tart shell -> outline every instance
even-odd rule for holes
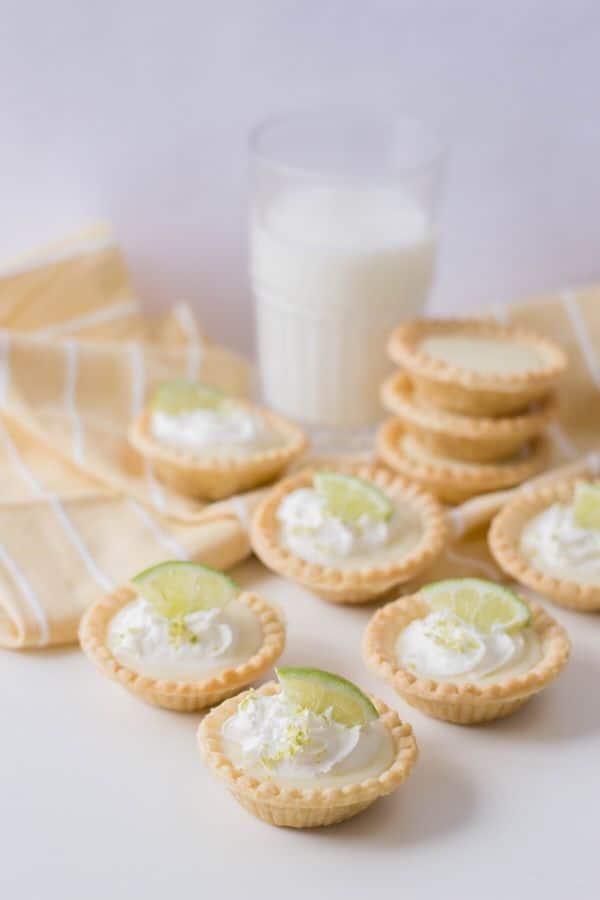
[[[556,415],[558,406],[556,394],[551,392],[524,413],[508,417],[481,417],[461,415],[423,404],[416,395],[409,377],[404,372],[397,372],[384,382],[381,393],[382,403],[387,410],[400,419],[406,432],[412,434],[431,454],[472,462],[487,462],[506,459],[513,455],[526,443],[539,435]]]
[[[130,443],[141,456],[150,463],[156,476],[171,488],[184,495],[211,501],[223,499],[232,495],[273,481],[282,471],[306,449],[308,443],[306,435],[298,426],[268,410],[256,407],[248,407],[260,413],[270,427],[285,439],[281,446],[252,452],[240,457],[203,457],[164,446],[154,439],[150,430],[151,410],[146,408],[129,428],[128,437]]]
[[[488,539],[490,551],[500,567],[518,581],[560,605],[578,611],[600,611],[600,585],[578,583],[567,579],[562,579],[534,567],[521,550],[520,543],[524,527],[533,517],[555,502],[568,503],[572,498],[577,482],[581,480],[581,474],[535,488],[520,491],[501,510],[492,521]]]
[[[543,470],[548,463],[548,445],[545,438],[540,437],[531,441],[529,454],[523,458],[492,463],[460,463],[460,467],[447,458],[432,459],[426,456],[427,451],[424,447],[424,459],[416,460],[403,451],[401,440],[407,434],[403,423],[398,418],[388,418],[380,428],[376,440],[376,450],[380,459],[394,470],[414,481],[437,496],[443,502],[455,504],[480,494],[499,490],[517,485]]]
[[[363,639],[363,658],[368,668],[388,682],[407,703],[430,716],[458,724],[478,724],[509,715],[557,677],[565,666],[570,655],[570,642],[564,629],[537,604],[530,602],[531,624],[540,639],[543,654],[541,660],[525,673],[509,677],[504,681],[488,685],[442,682],[416,676],[398,663],[394,648],[399,632],[413,620],[425,615],[431,610],[420,593],[398,599],[378,610],[370,621]]]
[[[107,629],[110,621],[122,607],[133,600],[137,595],[131,588],[123,587],[90,606],[81,620],[79,635],[82,648],[97,669],[143,700],[153,705],[181,712],[192,712],[214,705],[242,690],[269,670],[283,651],[285,643],[285,628],[280,615],[273,607],[256,594],[244,592],[237,599],[251,610],[259,621],[263,635],[263,644],[252,657],[239,666],[225,669],[220,673],[196,682],[156,679],[142,675],[124,665],[113,655],[106,642]]]
[[[411,726],[401,721],[396,712],[375,698],[371,698],[392,738],[394,749],[394,760],[381,774],[358,783],[321,789],[286,786],[279,785],[268,778],[262,779],[247,774],[234,766],[223,750],[221,732],[224,722],[233,715],[246,693],[223,703],[206,716],[198,730],[198,740],[201,754],[214,775],[221,780],[241,805],[258,818],[273,825],[296,828],[308,828],[329,825],[348,819],[370,806],[375,800],[397,789],[410,773],[416,761],[418,752]],[[257,690],[259,695],[274,695],[280,690],[278,683],[270,682]]]
[[[423,571],[439,557],[444,547],[446,538],[446,525],[444,512],[432,496],[383,467],[369,464],[341,464],[334,467],[322,466],[308,468],[279,482],[260,503],[253,516],[250,535],[253,550],[267,567],[282,575],[298,582],[328,601],[341,604],[368,603]],[[400,559],[358,568],[340,568],[307,562],[281,545],[279,538],[279,527],[276,517],[277,508],[286,495],[299,488],[311,486],[314,473],[328,468],[358,477],[375,484],[392,498],[410,504],[420,515],[423,531],[417,547]]]
[[[404,369],[414,384],[416,392],[430,404],[456,412],[479,416],[495,416],[511,414],[525,409],[530,404],[538,400],[554,387],[567,365],[567,359],[563,350],[554,342],[519,326],[503,325],[489,320],[469,319],[417,319],[401,324],[391,335],[388,345],[388,352],[393,361]],[[484,373],[460,367],[432,357],[420,349],[421,342],[428,336],[455,335],[506,339],[532,347],[543,361],[541,367],[517,373]]]

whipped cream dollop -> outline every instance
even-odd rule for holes
[[[600,583],[600,530],[583,528],[575,521],[573,504],[565,504],[555,503],[532,518],[523,529],[520,542],[522,551],[535,567],[559,577],[566,577],[579,583],[596,584]]]
[[[241,406],[232,403],[219,410],[200,408],[175,415],[171,415],[157,409],[152,413],[150,425],[152,435],[159,443],[185,452],[207,454],[220,456],[237,455],[275,446],[281,442],[279,437],[261,415]]]
[[[382,749],[387,733],[379,720],[349,727],[336,722],[329,711],[321,715],[293,704],[281,693],[265,696],[251,693],[240,704],[235,714],[225,721],[222,728],[222,735],[236,763],[245,768],[292,780],[314,779],[320,776],[334,776],[365,769],[382,755]]]
[[[396,653],[399,663],[408,670],[419,676],[440,680],[477,680],[493,675],[505,674],[510,670],[515,672],[533,665],[537,660],[535,640],[529,628],[513,633],[506,632],[500,627],[492,629],[489,633],[482,633],[472,625],[463,621],[450,611],[441,610],[432,612],[423,618],[414,619],[399,635],[396,646]]]
[[[236,638],[236,628],[226,618],[224,611],[218,608],[196,611],[174,619],[169,619],[159,614],[148,600],[141,597],[123,608],[111,621],[109,635],[111,646],[116,650],[146,663],[189,662],[217,659],[229,652]]]
[[[332,561],[368,553],[387,544],[394,533],[397,524],[394,516],[387,522],[373,519],[365,514],[354,523],[348,523],[328,513],[325,500],[314,488],[300,488],[286,495],[277,509],[277,518],[281,526],[281,539],[283,544],[296,555],[310,562],[327,564]]]

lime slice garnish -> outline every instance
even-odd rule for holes
[[[276,673],[286,697],[299,706],[316,714],[323,714],[329,710],[335,721],[346,726],[362,725],[379,717],[377,710],[367,696],[353,683],[341,677],[319,669],[299,667],[276,668]]]
[[[529,622],[530,614],[527,605],[514,591],[490,581],[474,578],[447,579],[428,585],[420,590],[433,610],[450,610],[461,620],[472,625],[482,633],[488,633],[498,626],[506,630],[521,628]]]
[[[181,617],[193,612],[215,608],[222,608],[239,593],[239,589],[232,579],[218,571],[196,563],[180,561],[168,561],[145,570],[133,577],[132,582],[140,594],[151,603],[159,614],[170,619]]]
[[[174,416],[199,409],[205,409],[217,411],[225,411],[230,403],[229,397],[221,391],[214,387],[200,382],[181,379],[175,379],[161,383],[155,391],[152,402],[152,409]]]
[[[317,492],[325,501],[326,509],[330,514],[339,518],[345,522],[352,523],[357,521],[365,515],[377,521],[386,521],[390,519],[393,513],[393,504],[389,499],[378,487],[357,477],[333,472],[317,472],[314,476],[313,483]]]
[[[574,517],[576,524],[583,528],[587,529],[600,530],[600,483],[582,482],[577,487],[575,495],[574,508]]]

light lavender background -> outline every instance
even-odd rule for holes
[[[157,3],[138,0],[3,0],[0,4],[0,255],[4,257],[100,215],[113,221],[131,262],[139,291],[155,306],[180,297],[193,298],[211,331],[244,350],[251,347],[251,306],[245,269],[245,134],[256,119],[285,108],[348,102],[422,114],[441,121],[451,134],[454,156],[444,218],[445,236],[434,308],[463,309],[600,276],[600,5],[590,0],[423,0],[387,2],[380,0],[265,0]],[[361,900],[365,897],[482,900],[589,898],[598,895],[597,779],[600,739],[599,618],[552,608],[574,638],[574,658],[560,681],[516,715],[483,728],[459,729],[409,711],[422,750],[418,768],[400,792],[351,822],[322,834],[270,829],[241,811],[198,761],[194,735],[199,719],[147,707],[96,673],[76,647],[36,653],[0,653],[0,798],[0,896],[18,900],[157,900],[213,897],[219,900]],[[235,573],[240,583],[283,605],[291,625],[284,662],[328,663],[408,714],[391,689],[366,672],[360,660],[360,640],[370,609],[337,610],[249,562]]]
[[[112,219],[132,265],[138,290],[154,306],[172,299],[191,298],[211,331],[242,350],[252,347],[251,307],[245,263],[246,135],[251,125],[263,116],[289,108],[348,103],[399,112],[412,111],[443,123],[454,148],[444,216],[444,242],[434,300],[435,310],[465,309],[600,276],[600,119],[597,94],[600,77],[600,6],[591,0],[524,0],[483,4],[477,0],[395,2],[380,0],[278,0],[154,3],[142,0],[90,2],[11,0],[2,4],[2,45],[0,55],[1,174],[0,257],[98,216]]]

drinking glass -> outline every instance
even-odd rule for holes
[[[333,433],[346,442],[374,425],[381,416],[379,387],[391,368],[386,355],[386,339],[397,324],[422,312],[432,282],[437,245],[437,210],[444,171],[445,149],[437,131],[416,118],[385,118],[374,114],[341,111],[294,113],[266,121],[255,128],[250,137],[251,191],[250,236],[250,275],[254,295],[260,380],[263,400],[269,407],[304,424],[314,433]]]

